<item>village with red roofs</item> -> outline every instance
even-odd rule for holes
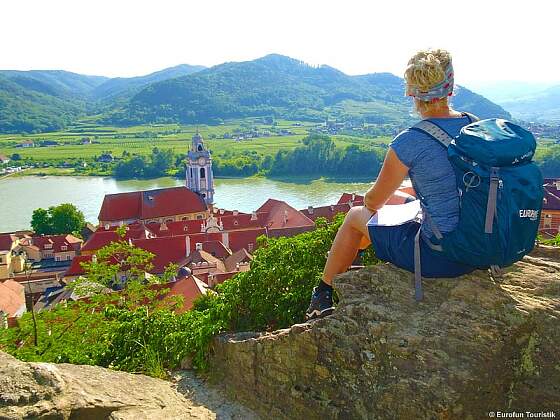
[[[33,307],[36,311],[49,310],[59,303],[84,298],[66,286],[79,278],[87,276],[84,264],[94,261],[99,250],[112,243],[123,240],[154,255],[148,275],[162,276],[168,267],[177,267],[177,271],[169,283],[153,285],[156,289],[165,289],[168,296],[183,296],[181,311],[189,310],[193,305],[194,300],[238,273],[249,270],[260,235],[271,238],[292,236],[315,229],[317,218],[324,218],[330,221],[339,213],[346,213],[354,206],[364,205],[364,196],[345,192],[335,204],[318,207],[311,206],[298,210],[281,200],[270,198],[249,214],[233,209],[221,209],[214,204],[214,188],[211,156],[204,144],[203,138],[198,133],[193,137],[186,163],[185,186],[106,195],[100,208],[97,227],[88,223],[81,233],[82,239],[70,234],[60,235],[36,235],[31,231],[0,233],[0,328],[17,325],[17,319],[29,308]],[[544,237],[552,237],[560,233],[560,179],[545,179],[545,194],[539,232]],[[403,186],[402,191],[414,194],[411,186]],[[127,282],[123,274],[119,281]]]

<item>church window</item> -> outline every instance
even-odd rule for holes
[[[198,215],[197,214],[196,219],[201,220],[199,219],[203,219],[203,216],[202,215]]]
[[[201,178],[205,178],[205,168],[201,168],[200,171],[200,176]]]
[[[203,148],[201,144],[199,144],[197,148],[198,151],[203,151]]]
[[[171,223],[175,221],[172,219],[167,219],[166,218],[165,223]]]
[[[186,221],[189,220],[189,217],[185,216],[181,218],[182,221]]]
[[[194,169],[190,168],[190,176],[192,179],[193,175],[193,170]]]

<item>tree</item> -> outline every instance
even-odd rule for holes
[[[125,239],[126,229],[124,226],[117,229],[120,240],[113,242],[103,247],[96,252],[96,256],[90,263],[81,263],[86,273],[88,283],[95,283],[114,288],[120,288],[135,283],[144,283],[146,279],[146,272],[149,272],[153,267],[151,262],[155,255],[130,243]],[[123,276],[126,280],[124,283],[119,276]]]
[[[66,203],[56,206],[52,206],[47,210],[40,208],[33,211],[31,225],[36,234],[68,234],[81,231],[85,224],[85,219],[84,215],[77,207],[70,203]]]
[[[35,233],[40,234],[50,234],[52,228],[51,223],[50,215],[48,211],[42,208],[38,208],[33,211],[32,215],[31,226]]]
[[[53,233],[58,234],[58,233],[62,234],[76,232],[80,232],[85,224],[85,219],[84,214],[73,205],[74,204],[66,203],[55,207],[50,208]]]

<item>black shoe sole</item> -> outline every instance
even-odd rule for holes
[[[334,312],[334,308],[329,308],[319,312],[319,311],[316,310],[309,314],[306,313],[305,318],[306,321],[310,321],[310,320],[322,318],[330,315]]]

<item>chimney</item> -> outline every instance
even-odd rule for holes
[[[257,220],[257,215],[256,211],[252,211],[251,218],[251,220]]]
[[[198,242],[195,244],[195,248],[197,251],[201,251],[202,249],[202,243]]]
[[[313,214],[314,213],[314,209],[313,206],[308,206],[308,210],[307,208],[309,214]]]
[[[351,197],[351,201],[355,201],[355,193],[352,193]]]
[[[555,181],[555,186],[558,191],[560,191],[560,179],[559,179]]]
[[[224,214],[224,209],[219,209],[219,214],[222,215]]]
[[[238,210],[233,210],[233,215],[236,216],[239,214]]]

